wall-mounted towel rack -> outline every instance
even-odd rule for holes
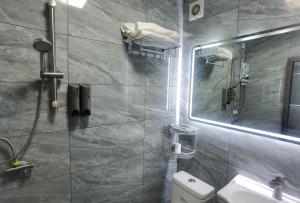
[[[156,43],[157,45],[157,47],[144,46],[143,43],[143,39],[139,39],[125,44],[127,44],[127,49],[129,54],[131,54],[143,56],[158,58],[165,58],[165,56],[172,56],[177,57],[177,53],[180,46],[173,46],[164,44]]]

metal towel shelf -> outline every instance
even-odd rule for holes
[[[179,46],[169,46],[169,47],[163,44],[160,44],[164,47],[166,47],[167,48],[153,47],[147,46],[143,46],[143,40],[141,39],[137,40],[136,40],[129,43],[125,42],[127,45],[127,50],[129,54],[151,57],[156,58],[165,58],[166,55],[172,55],[175,57],[177,57],[177,49],[181,47]]]

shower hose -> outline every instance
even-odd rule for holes
[[[0,141],[2,141],[8,144],[12,152],[12,158],[0,163],[0,165],[3,165],[13,161],[16,161],[17,159],[22,157],[30,145],[34,135],[39,119],[42,107],[43,96],[44,86],[45,81],[42,79],[41,85],[38,98],[38,102],[36,114],[33,124],[28,137],[26,141],[20,150],[16,153],[15,147],[14,146],[8,139],[4,138],[0,138]]]

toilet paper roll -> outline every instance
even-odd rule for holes
[[[175,152],[176,154],[180,154],[181,152],[181,144],[180,143],[176,143],[175,146]]]

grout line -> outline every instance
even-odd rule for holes
[[[70,195],[70,199],[71,203],[73,202],[73,193],[72,176],[72,172],[71,174],[72,168],[72,161],[71,144],[71,138],[70,123],[69,118],[70,120],[69,114],[68,112],[66,116],[67,120],[68,127],[69,143],[69,173]],[[68,80],[68,86],[70,83],[70,67],[69,61],[70,57],[69,42],[69,5],[68,1],[70,0],[67,0],[67,6],[66,4],[67,10],[67,46],[67,62]],[[68,104],[67,106],[67,113],[68,111]],[[68,93],[68,88],[67,90],[67,95]],[[67,105],[68,103],[68,98],[67,100]]]
[[[239,34],[239,29],[240,15],[240,0],[238,0],[238,5],[237,9],[238,9],[237,21],[236,24],[237,22],[236,28],[237,26],[237,31],[236,35],[239,36],[240,32]]]
[[[144,118],[140,120],[131,121],[118,123],[110,123],[97,126],[89,126],[81,128],[70,128],[70,131],[81,130],[81,129],[98,128],[108,126],[120,125],[134,123],[140,123],[144,121],[160,120],[172,118],[172,116],[165,116],[167,117],[162,117],[152,118],[146,119]],[[145,115],[145,111],[144,109],[144,113]],[[63,129],[62,131],[64,131]],[[58,132],[60,132],[59,130]]]
[[[144,9],[136,8],[138,7],[129,6],[128,4],[126,5],[122,4],[118,2],[116,2],[112,0],[111,2],[115,4],[119,4],[120,5],[134,10],[141,13],[144,13],[147,8]],[[145,6],[147,7],[147,5]]]
[[[66,177],[70,175],[69,173],[64,173],[66,174],[60,174],[62,175],[55,176],[48,178],[43,179],[33,182],[27,184],[23,184],[22,186],[27,187],[33,185],[34,185],[45,182],[50,182],[51,180],[63,177]],[[25,188],[21,188],[18,186],[13,186],[13,187],[5,189],[4,190],[0,192],[0,194],[2,194],[9,191],[9,192],[13,191],[17,191],[18,190],[24,189]]]
[[[142,198],[141,200],[143,201],[145,194],[144,195],[145,181],[145,151],[146,145],[145,147],[146,133],[146,110],[147,88],[148,88],[147,85],[148,66],[147,63],[148,59],[146,57],[144,60],[145,69],[144,74],[145,81],[144,79],[144,87],[145,85],[144,92],[144,132],[143,149],[142,167],[142,180],[141,197]],[[149,0],[147,0],[146,22],[148,22],[149,18]]]
[[[68,37],[81,39],[85,39],[86,40],[98,42],[107,44],[111,44],[124,47],[126,46],[122,43],[116,43],[108,41],[106,41],[102,39],[89,38],[89,37],[80,36],[69,34],[68,33]]]
[[[157,18],[168,23],[175,25],[179,28],[183,28],[181,27],[180,27],[179,23],[176,21],[170,21],[172,20],[162,18],[162,17],[151,14],[149,14],[149,18],[152,17]],[[179,15],[178,18],[180,17]],[[149,22],[151,22],[150,20]]]
[[[49,33],[49,30],[45,29],[31,27],[17,24],[10,23],[8,22],[0,21],[1,24],[4,24],[13,26],[25,28],[38,31]],[[57,33],[55,34],[64,35],[66,36],[67,34],[59,32],[55,32]]]
[[[229,172],[230,158],[230,154],[232,142],[231,136],[228,136],[228,149],[227,160],[226,175],[226,181],[225,185],[226,184],[230,181],[228,179],[229,177]]]
[[[143,85],[133,85],[119,84],[91,84],[89,85],[96,86],[113,86],[117,87],[121,86],[128,87],[146,87]]]
[[[167,85],[146,85],[146,86],[143,84],[123,84],[115,83],[117,84],[111,83],[106,83],[101,84],[93,83],[86,83],[84,84],[88,84],[92,86],[114,86],[119,87],[117,86],[132,87],[168,87]],[[34,84],[38,85],[42,82],[40,81],[1,81],[0,79],[0,85],[1,83],[16,84]],[[66,85],[70,84],[69,79],[68,79],[68,81],[63,82],[59,83],[62,85]],[[175,85],[170,85],[169,87],[178,87]],[[67,66],[69,66],[68,63],[67,61]],[[69,73],[69,70],[68,72],[69,75]],[[68,77],[69,78],[69,76],[68,74]]]
[[[121,158],[116,160],[113,160],[109,162],[100,164],[99,165],[95,165],[88,167],[87,168],[75,171],[71,172],[73,171],[70,172],[71,176],[73,174],[78,174],[83,172],[86,171],[97,168],[104,168],[108,166],[117,162],[125,161],[128,160],[136,158],[141,157],[140,153],[139,155],[137,155],[125,158]]]
[[[124,125],[132,123],[139,123],[144,121],[144,119],[142,120],[130,121],[128,122],[114,123],[105,124],[97,126],[89,126],[81,128],[70,128],[70,131],[81,130],[85,129],[89,129],[98,128],[111,126]]]
[[[67,133],[68,131],[68,129],[64,129],[66,130],[53,131],[45,132],[37,132],[36,131],[35,136],[45,136],[50,134],[59,133],[57,134],[62,133]],[[19,138],[28,136],[28,134],[21,134],[17,135],[9,136],[6,138]],[[50,136],[52,136],[51,134]]]
[[[80,190],[73,193],[75,194],[79,194],[88,192],[99,191],[103,191],[103,189],[99,188],[95,188],[93,189]],[[130,186],[130,189],[126,190],[129,191],[134,191],[140,187],[140,185],[137,181],[136,184],[128,184],[125,186]],[[130,203],[132,202],[131,200]]]
[[[37,131],[36,130],[35,135],[41,135],[43,136],[49,134],[58,133],[67,132],[68,130],[68,128],[64,129],[62,129],[57,131],[53,130],[55,131]],[[28,134],[20,134],[18,135],[7,136],[9,137],[7,138],[18,137],[28,136]]]
[[[0,83],[8,83],[8,84],[10,83],[15,84],[13,83],[19,84],[17,83],[22,84],[33,84],[40,85],[41,81],[42,80],[30,81],[6,81],[0,80]],[[67,82],[60,82],[61,85],[66,85],[69,83]],[[46,87],[49,86],[48,81],[46,81],[45,85]]]

